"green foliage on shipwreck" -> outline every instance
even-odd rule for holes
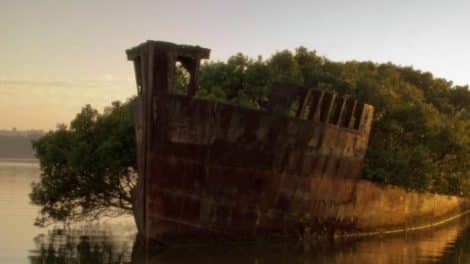
[[[467,86],[456,86],[444,79],[434,77],[431,73],[418,71],[410,67],[402,67],[390,63],[382,64],[352,61],[346,62],[334,62],[318,55],[314,52],[301,47],[292,52],[286,50],[276,53],[266,61],[261,58],[251,59],[241,54],[234,55],[226,62],[209,62],[202,67],[200,81],[201,96],[262,109],[266,104],[269,85],[277,82],[304,86],[328,91],[374,105],[375,112],[370,142],[366,156],[363,176],[367,179],[380,183],[397,185],[411,190],[426,191],[457,195],[470,196],[470,127],[470,92]]]
[[[131,212],[131,192],[136,180],[136,149],[131,107],[129,102],[123,104],[116,102],[101,114],[89,105],[85,106],[71,123],[69,128],[62,124],[56,130],[52,131],[33,143],[33,147],[40,162],[41,172],[40,181],[32,184],[31,201],[35,204],[41,206],[40,215],[37,219],[36,224],[41,225],[48,224],[52,220],[59,221],[80,220],[84,218],[97,218],[103,216],[113,216]]]
[[[390,63],[382,64],[352,61],[344,62],[334,62],[318,55],[314,52],[301,47],[292,52],[286,50],[278,52],[266,60],[260,57],[252,59],[242,54],[234,55],[225,62],[207,62],[201,66],[198,97],[262,109],[266,106],[270,84],[277,83],[299,85],[329,91],[375,105],[375,112],[371,138],[366,156],[363,177],[379,183],[397,185],[411,190],[426,191],[465,196],[470,196],[470,119],[470,92],[467,86],[456,86],[444,79],[434,77],[429,73],[394,65]],[[32,202],[42,207],[40,224],[49,219],[65,221],[88,217],[95,217],[112,212],[120,213],[131,212],[131,190],[135,180],[135,137],[132,121],[131,100],[123,104],[115,103],[101,115],[89,106],[84,107],[67,128],[63,126],[34,142],[34,148],[41,163],[42,174],[39,182],[35,183],[30,197]],[[174,88],[176,92],[183,92],[187,77],[184,71],[178,67]]]

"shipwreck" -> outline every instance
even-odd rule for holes
[[[358,232],[392,232],[431,225],[463,212],[465,201],[460,198],[429,194],[411,193],[396,187],[383,187],[360,179],[373,118],[374,108],[370,105],[320,90],[276,84],[272,86],[268,106],[264,109],[253,109],[197,98],[198,71],[202,59],[209,59],[210,49],[158,41],[148,41],[126,51],[127,56],[134,64],[138,95],[135,107],[135,121],[139,180],[133,194],[134,215],[140,236],[147,244],[200,243],[231,240],[251,240],[261,238],[305,238],[319,232],[331,234]],[[171,89],[177,61],[190,75],[186,95],[176,94]]]

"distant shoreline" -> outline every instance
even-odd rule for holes
[[[6,158],[0,157],[0,163],[34,163],[39,163],[39,160],[35,158]]]

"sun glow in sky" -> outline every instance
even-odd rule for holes
[[[191,1],[171,0],[126,1],[114,0],[92,1],[26,0],[1,0],[0,7],[0,129],[21,128],[53,129],[57,123],[68,123],[84,104],[89,103],[100,109],[114,100],[124,100],[134,94],[133,70],[124,53],[126,49],[148,39],[161,40],[187,44],[197,44],[211,49],[211,59],[222,60],[240,51],[251,56],[268,56],[277,50],[290,49],[303,45],[334,60],[371,60],[375,62],[391,62],[403,65],[410,65],[461,84],[470,83],[470,37],[468,33],[470,26],[470,2],[458,0],[453,1],[417,0],[386,1],[346,0],[317,1],[307,0],[281,1],[223,1],[209,0]]]

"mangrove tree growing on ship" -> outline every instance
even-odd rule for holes
[[[292,84],[330,91],[374,105],[376,109],[369,146],[366,156],[363,177],[375,182],[400,186],[411,190],[426,191],[470,197],[470,112],[470,92],[468,86],[457,86],[442,78],[436,78],[430,73],[388,63],[382,64],[355,61],[341,62],[331,61],[301,46],[293,52],[287,50],[278,52],[266,60],[260,57],[253,59],[239,53],[225,61],[207,62],[201,66],[198,97],[256,108],[265,108],[267,101],[268,89],[272,83]],[[68,127],[62,126],[36,141],[33,146],[40,161],[42,173],[39,181],[32,186],[31,201],[42,208],[38,223],[43,223],[47,220],[72,220],[112,213],[131,213],[131,190],[135,180],[135,141],[132,121],[131,100],[123,104],[115,103],[101,115],[90,106],[85,106]],[[180,67],[176,73],[175,92],[182,92],[187,77]]]

